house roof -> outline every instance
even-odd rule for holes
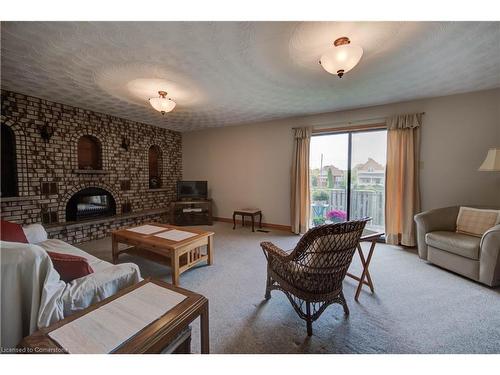
[[[385,170],[385,167],[377,162],[373,159],[372,158],[368,158],[367,162],[366,162],[362,164],[357,164],[354,168],[358,170],[359,171],[381,171]]]
[[[338,168],[333,165],[328,165],[323,167],[324,171],[326,171],[328,174],[328,170],[331,170],[333,176],[343,176],[345,172]]]

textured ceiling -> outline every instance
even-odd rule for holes
[[[180,22],[1,22],[1,83],[3,88],[163,127],[183,131],[218,126],[223,126],[375,105],[379,104],[500,87],[500,23],[495,22]],[[359,64],[341,80],[325,72],[318,63],[319,58],[336,38],[345,35],[364,48],[364,54]],[[177,103],[175,110],[163,116],[152,108],[147,101],[159,89],[166,90]]]

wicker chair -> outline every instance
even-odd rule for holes
[[[265,298],[271,299],[271,290],[280,290],[285,293],[300,318],[306,320],[308,336],[312,336],[312,324],[330,304],[338,303],[343,306],[345,314],[350,314],[342,289],[342,284],[365,226],[369,218],[365,218],[360,220],[319,226],[309,230],[300,240],[293,251],[288,253],[269,242],[262,242],[261,246],[268,261],[267,272],[267,282]]]

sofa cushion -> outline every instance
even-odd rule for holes
[[[471,259],[477,260],[479,259],[480,245],[480,238],[455,232],[442,231],[428,232],[425,237],[426,244],[435,248],[439,249],[458,255]]]
[[[20,224],[12,223],[7,221],[1,220],[0,225],[0,239],[3,241],[23,243],[28,243],[28,241],[21,225]]]
[[[68,283],[74,280],[88,275],[94,272],[85,258],[78,256],[47,251],[47,255],[48,254],[56,270],[59,274],[62,280]]]
[[[459,213],[457,219],[457,225],[456,232],[466,234],[473,236],[481,237],[486,231],[496,225],[500,218],[500,210],[483,209],[479,209],[468,207],[460,207]]]
[[[113,267],[113,264],[98,258],[70,244],[58,239],[49,239],[37,244],[47,251],[78,256],[86,259],[89,264],[95,272],[98,272],[108,268]]]

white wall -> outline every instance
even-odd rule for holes
[[[421,180],[422,208],[427,209],[455,204],[471,204],[500,205],[500,172],[477,172],[489,147],[500,147],[500,89],[485,91],[392,104],[353,110],[238,126],[209,129],[183,133],[183,178],[187,180],[208,180],[210,193],[214,201],[214,216],[231,217],[234,209],[240,207],[258,207],[263,210],[265,223],[290,225],[290,170],[292,154],[292,127],[301,126],[330,127],[345,126],[347,122],[381,118],[400,113],[425,112],[422,134],[421,157],[422,161]]]

